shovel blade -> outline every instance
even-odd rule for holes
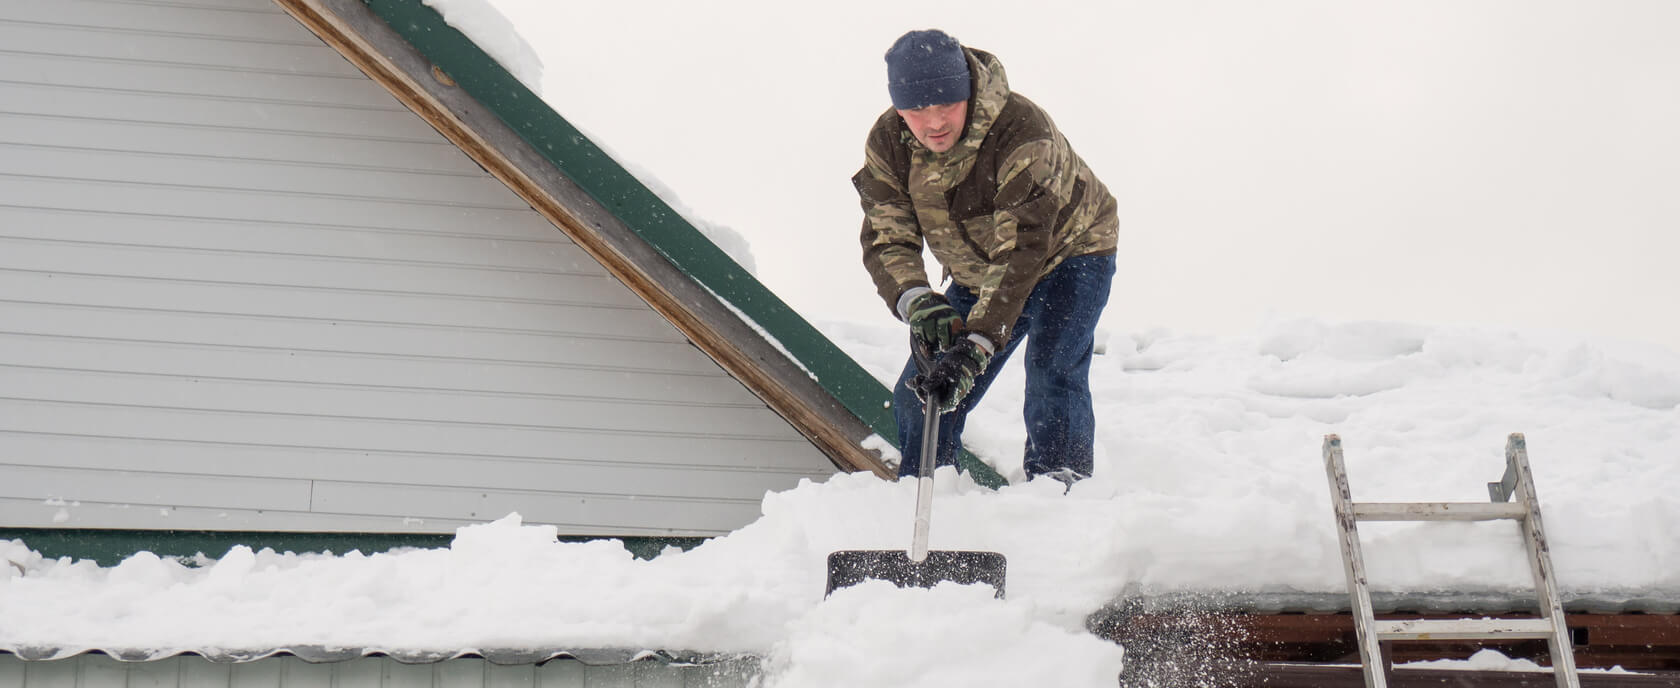
[[[828,578],[826,595],[868,579],[886,580],[900,587],[930,588],[940,582],[949,581],[961,584],[983,583],[994,587],[996,599],[1005,597],[1006,559],[1001,553],[980,551],[930,551],[923,563],[912,562],[904,550],[850,550],[831,553],[828,558]]]

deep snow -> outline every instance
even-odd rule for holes
[[[902,547],[908,540],[913,486],[852,474],[766,496],[759,521],[695,549],[639,562],[614,543],[557,544],[553,527],[507,519],[462,530],[449,549],[327,556],[233,550],[217,561],[177,562],[142,553],[112,567],[43,559],[21,542],[2,543],[0,647],[199,649],[318,645],[416,649],[629,647],[753,653],[766,657],[773,685],[945,685],[958,676],[968,685],[1111,685],[1123,651],[1082,631],[1085,616],[1124,591],[1344,591],[1319,447],[1326,432],[1343,436],[1354,494],[1360,500],[1480,500],[1502,470],[1505,434],[1525,432],[1563,589],[1570,594],[1648,593],[1680,598],[1680,467],[1680,357],[1668,350],[1566,333],[1397,323],[1278,319],[1246,334],[1207,336],[1108,327],[1092,373],[1099,420],[1097,475],[1063,496],[1060,484],[1039,481],[988,492],[949,471],[941,471],[932,532],[934,547],[1000,550],[1010,562],[1008,599],[958,585],[910,592],[870,583],[822,600],[824,555],[836,549]],[[1510,590],[1529,585],[1514,528],[1497,523],[1366,526],[1366,552],[1376,588],[1396,590]],[[1005,373],[970,422],[967,444],[1007,476],[1019,482],[1021,375],[1018,363]],[[883,382],[902,366],[902,329],[880,320],[819,319],[818,326]],[[483,0],[430,0],[531,84],[541,67],[506,20],[483,14]]]
[[[157,650],[321,645],[411,649],[633,647],[758,654],[790,685],[933,685],[951,675],[1060,677],[1075,686],[1118,672],[1122,651],[1083,632],[1085,617],[1126,590],[1344,592],[1320,450],[1324,433],[1341,433],[1357,500],[1484,500],[1486,482],[1500,477],[1505,432],[1526,432],[1559,580],[1567,594],[1634,592],[1680,597],[1680,473],[1672,459],[1680,449],[1680,358],[1668,352],[1566,336],[1383,323],[1287,321],[1241,338],[1110,332],[1093,372],[1100,423],[1097,475],[1063,496],[1060,484],[1041,480],[989,492],[947,469],[940,472],[932,532],[933,547],[999,550],[1010,562],[1007,600],[953,585],[921,592],[866,585],[823,601],[825,555],[837,549],[903,547],[908,542],[914,485],[849,474],[766,496],[759,521],[694,549],[641,561],[611,542],[560,544],[552,526],[521,524],[517,517],[461,530],[450,549],[322,556],[236,550],[198,569],[143,553],[112,567],[42,559],[20,542],[0,546],[19,567],[0,568],[0,646],[139,647]],[[1529,585],[1514,525],[1492,524],[1399,524],[1364,531],[1375,587],[1390,590],[1517,590]],[[997,384],[974,416],[971,447],[1018,479],[1021,393],[1018,366]],[[901,365],[897,329],[830,321],[821,327],[879,377]]]

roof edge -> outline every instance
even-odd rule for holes
[[[746,272],[468,39],[419,0],[274,0],[283,9],[410,108],[553,223],[704,352],[810,440],[842,470],[865,470],[892,477],[880,458],[860,445],[872,433],[894,433],[893,421],[884,411],[887,390]],[[780,342],[782,349],[755,330],[755,326]]]
[[[12,527],[0,527],[0,541],[19,540],[46,559],[56,560],[67,557],[74,561],[92,561],[104,566],[112,566],[138,552],[149,552],[164,557],[193,558],[200,554],[219,559],[233,547],[242,545],[257,551],[268,549],[282,553],[313,554],[359,552],[370,554],[408,548],[437,549],[451,547],[455,532],[252,531],[248,530],[173,530]],[[566,543],[616,540],[633,556],[639,559],[653,559],[672,547],[687,551],[707,541],[709,537],[682,535],[593,535],[559,534],[557,540]]]
[[[1217,611],[1262,615],[1297,614],[1344,614],[1350,612],[1350,599],[1346,592],[1269,591],[1210,590],[1163,591],[1128,590],[1092,615],[1099,616]],[[1375,591],[1371,593],[1373,611],[1380,614],[1403,613],[1438,614],[1508,614],[1539,613],[1532,589],[1489,589],[1404,591]],[[1680,614],[1680,588],[1595,588],[1584,590],[1562,590],[1561,595],[1565,612],[1572,614],[1635,614],[1668,615]]]

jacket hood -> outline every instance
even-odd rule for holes
[[[1010,91],[1005,70],[997,57],[985,51],[964,47],[969,62],[973,90],[969,103],[968,125],[963,137],[956,148],[964,148],[973,151],[977,150],[1009,99]]]

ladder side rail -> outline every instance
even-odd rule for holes
[[[1374,617],[1363,560],[1352,499],[1345,468],[1340,437],[1331,433],[1324,438],[1323,453],[1334,511],[1336,516],[1341,550],[1351,601],[1352,613],[1361,659],[1363,675],[1367,688],[1387,688],[1387,668],[1384,664],[1384,654],[1374,627]]]
[[[1527,510],[1528,516],[1519,523],[1523,530],[1525,547],[1539,599],[1541,617],[1549,621],[1552,627],[1552,634],[1548,639],[1554,677],[1559,688],[1579,688],[1580,684],[1573,656],[1573,648],[1551,562],[1548,542],[1545,534],[1536,491],[1527,458],[1525,436],[1519,432],[1509,435],[1506,451],[1508,464],[1516,469],[1516,494]]]

